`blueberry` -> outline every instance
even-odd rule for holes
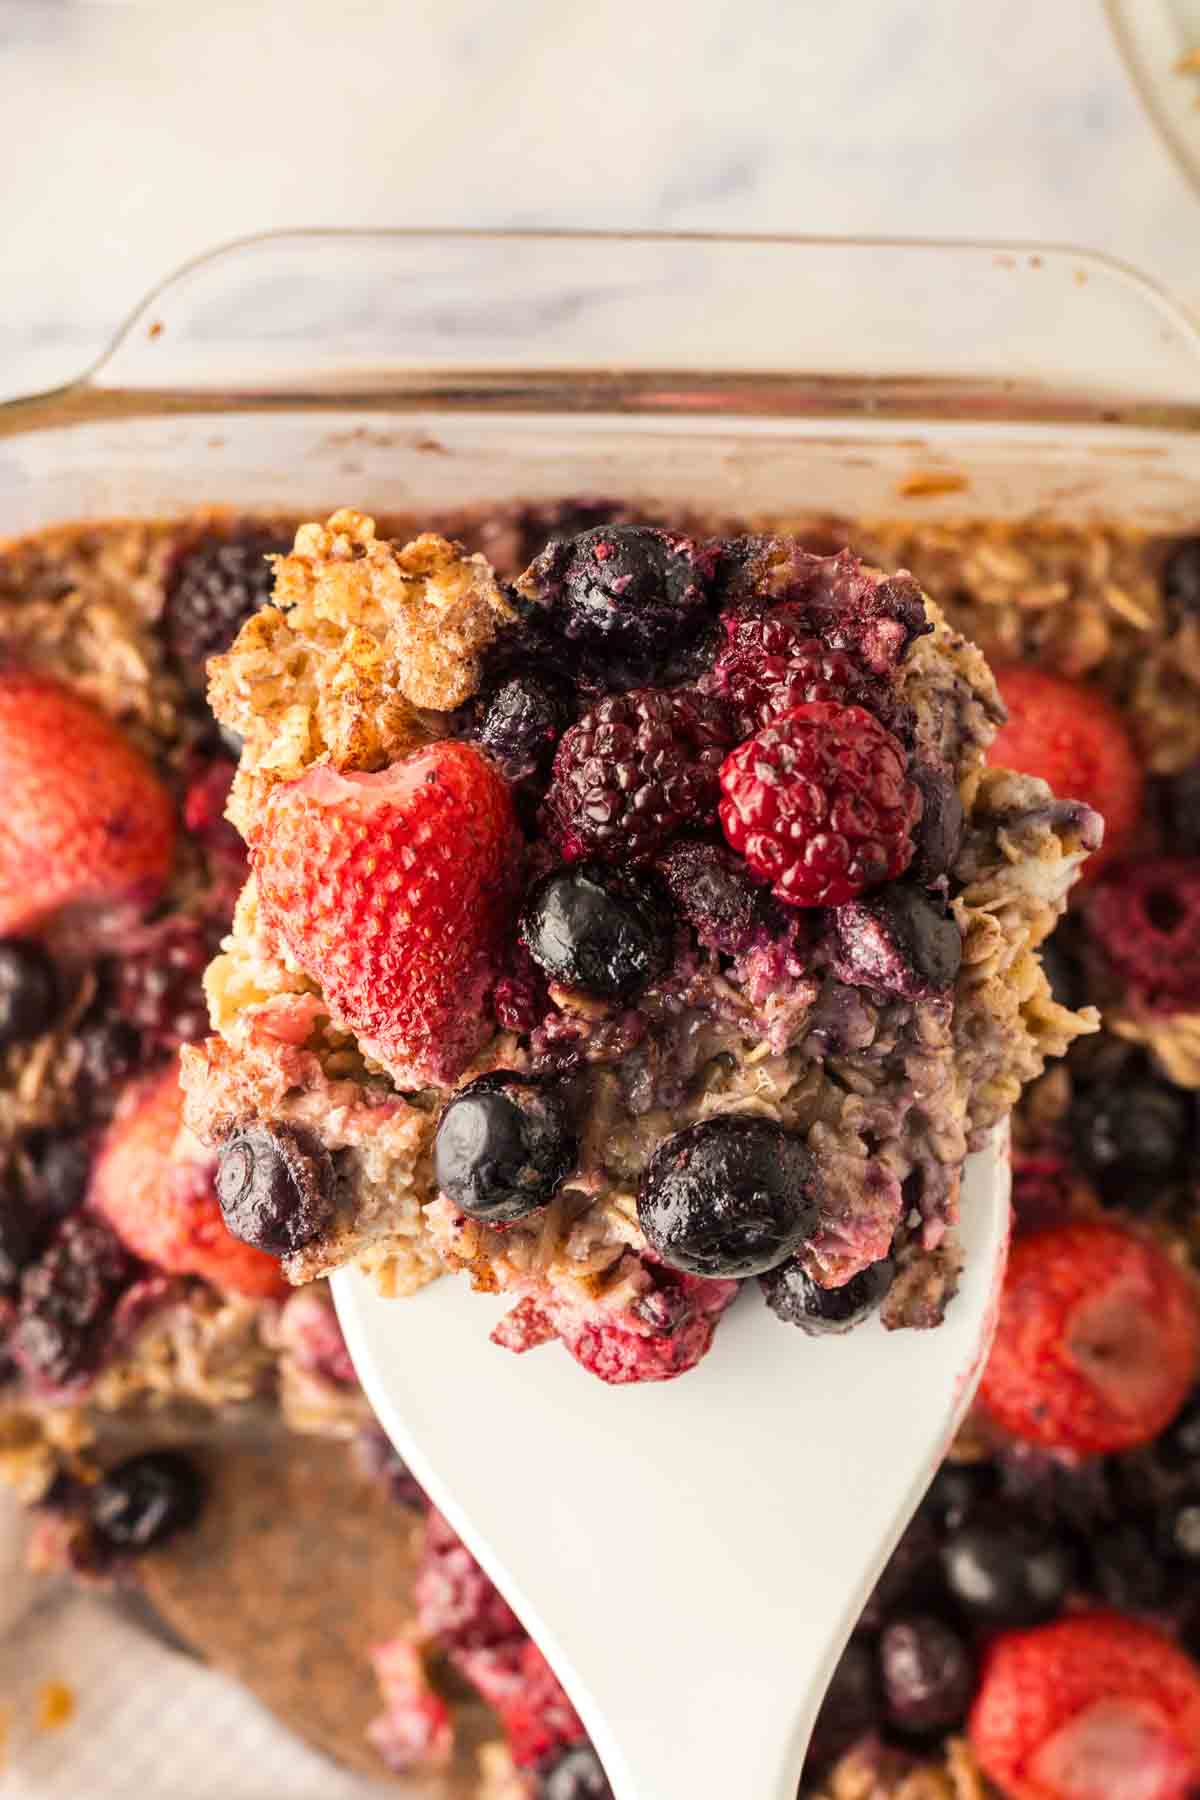
[[[1187,1564],[1193,1573],[1200,1568],[1200,1493],[1192,1492],[1180,1496],[1165,1508],[1158,1520],[1158,1536],[1163,1553],[1176,1562]]]
[[[772,1121],[753,1116],[725,1114],[703,1120],[667,1138],[656,1150],[641,1180],[637,1203],[640,1223],[649,1243],[668,1265],[694,1274],[715,1277],[746,1277],[765,1271],[789,1256],[810,1236],[817,1218],[813,1159],[802,1139]]]
[[[141,1552],[161,1542],[196,1521],[204,1500],[204,1484],[194,1464],[179,1451],[159,1450],[136,1455],[111,1470],[89,1492],[89,1515],[94,1528],[108,1548]]]
[[[765,917],[765,889],[754,882],[744,861],[726,846],[698,840],[681,840],[669,846],[659,857],[655,865],[680,915],[693,927],[701,943],[719,952],[736,956],[748,948]]]
[[[1156,1554],[1147,1531],[1137,1521],[1127,1520],[1091,1537],[1088,1544],[1092,1586],[1099,1597],[1109,1605],[1121,1611],[1154,1611],[1163,1604],[1167,1596],[1166,1567]]]
[[[482,695],[477,707],[479,743],[492,755],[509,781],[516,782],[547,770],[559,738],[571,722],[572,710],[562,689],[551,678],[537,670],[513,670]]]
[[[560,1090],[542,1079],[500,1070],[477,1078],[456,1093],[443,1111],[435,1139],[434,1170],[437,1187],[463,1212],[481,1221],[508,1223],[546,1204],[575,1165],[579,1144]]]
[[[570,538],[554,538],[517,584],[522,593],[549,610],[550,618],[612,687],[628,687],[651,679],[679,647],[698,636],[708,617],[715,554],[674,533],[647,526],[602,526]]]
[[[1200,613],[1200,536],[1182,539],[1172,550],[1163,565],[1161,580],[1163,596],[1171,623],[1178,625]]]
[[[887,1718],[894,1727],[907,1734],[941,1733],[952,1729],[962,1721],[973,1694],[974,1674],[971,1656],[963,1640],[945,1622],[931,1615],[915,1615],[891,1622],[882,1632],[879,1644],[879,1660]]]
[[[862,1270],[839,1288],[826,1288],[818,1285],[794,1259],[784,1263],[762,1276],[760,1283],[767,1303],[780,1319],[797,1326],[809,1335],[825,1335],[845,1332],[860,1324],[876,1311],[892,1285],[896,1267],[890,1258],[884,1258]]]
[[[331,1157],[317,1137],[307,1128],[284,1122],[251,1121],[235,1127],[222,1142],[216,1180],[217,1192],[225,1222],[234,1237],[279,1257],[303,1248],[329,1227],[335,1212],[336,1180]]]
[[[977,1507],[994,1495],[998,1482],[995,1466],[989,1461],[965,1463],[947,1461],[942,1464],[931,1484],[923,1504],[925,1510],[948,1530],[957,1530]]]
[[[857,1741],[877,1728],[880,1719],[881,1697],[876,1660],[870,1644],[858,1636],[850,1640],[836,1668],[816,1719],[808,1749],[805,1770],[806,1779],[818,1774],[843,1754]]]
[[[60,1004],[59,986],[53,962],[39,944],[19,939],[0,940],[0,1047],[28,1041],[47,1029],[54,1023]]]
[[[878,1629],[893,1615],[902,1609],[907,1612],[921,1610],[937,1591],[939,1536],[932,1519],[926,1512],[919,1511],[909,1523],[875,1585],[860,1615],[859,1628]]]
[[[981,1623],[1010,1626],[1030,1625],[1053,1616],[1079,1578],[1078,1559],[1070,1540],[1053,1532],[1039,1531],[1019,1520],[995,1518],[968,1522],[950,1536],[941,1551],[944,1576],[950,1592],[968,1614]]]
[[[958,974],[962,953],[961,934],[957,922],[917,887],[896,883],[866,900],[853,901],[833,909],[834,972],[843,982],[917,1000],[949,990]]]
[[[1078,1095],[1071,1108],[1070,1123],[1077,1159],[1098,1185],[1103,1199],[1133,1208],[1148,1204],[1154,1197],[1154,1186],[1169,1179],[1181,1166],[1193,1122],[1187,1098],[1175,1088],[1146,1077],[1115,1085],[1099,1085]]]
[[[922,817],[913,831],[914,853],[908,872],[914,882],[929,886],[950,872],[958,858],[964,831],[964,812],[957,786],[944,770],[932,764],[914,763],[910,769],[910,776],[922,795],[923,804]]]
[[[552,981],[605,1000],[630,1001],[667,969],[672,955],[674,922],[664,895],[648,878],[590,862],[551,872],[533,887],[524,910],[520,931],[530,953]]]
[[[538,1766],[535,1776],[534,1800],[613,1800],[612,1791],[596,1753],[590,1744],[575,1744],[553,1755]]]

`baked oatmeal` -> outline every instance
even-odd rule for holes
[[[1160,542],[1131,528],[983,522],[943,527],[794,520],[787,526],[820,555],[849,543],[872,567],[905,567],[998,670],[1012,719],[998,748],[1013,765],[1106,813],[1108,865],[1086,884],[1041,956],[1063,1015],[1097,1002],[1105,1023],[1035,1081],[1016,1115],[1018,1221],[1042,1265],[1169,1300],[1118,1342],[1106,1409],[1092,1384],[1037,1392],[987,1383],[984,1400],[895,1556],[848,1649],[815,1737],[804,1791],[841,1800],[948,1800],[1019,1791],[991,1727],[1013,1678],[1036,1695],[1074,1694],[1125,1729],[1100,1739],[1108,1786],[1079,1786],[1053,1710],[1045,1800],[1114,1795],[1132,1741],[1138,1800],[1167,1800],[1190,1783],[1190,1671],[1163,1641],[1200,1651],[1194,1591],[1200,1456],[1196,1401],[1180,1397],[1191,1360],[1189,1319],[1171,1275],[1200,1260],[1196,1205],[1194,869],[1200,852],[1200,541]],[[0,987],[5,1039],[0,1125],[8,1160],[2,1255],[0,1438],[3,1474],[38,1504],[37,1552],[45,1564],[122,1568],[161,1532],[183,1528],[202,1500],[178,1442],[281,1408],[294,1429],[329,1431],[367,1446],[405,1504],[419,1504],[416,1487],[373,1436],[321,1284],[291,1291],[213,1227],[215,1156],[173,1121],[167,1075],[181,1046],[208,1032],[200,980],[246,876],[240,840],[221,819],[239,743],[218,733],[202,704],[203,665],[270,596],[268,553],[288,550],[296,523],[211,517],[171,524],[65,528],[7,547],[0,559],[0,617],[11,666],[56,682],[42,718],[62,718],[62,686],[118,726],[141,760],[119,759],[124,783],[160,782],[172,798],[173,843],[164,885],[163,826],[127,857],[121,840],[60,904],[83,896],[77,933],[10,929]],[[604,1778],[565,1696],[517,1623],[442,1522],[431,1517],[415,1633],[380,1649],[378,1747],[395,1769],[442,1767],[454,1733],[454,1671],[492,1698],[507,1739],[487,1747],[479,1800],[603,1800]],[[738,521],[655,520],[606,504],[380,524],[403,544],[426,524],[480,552],[508,585],[549,540],[605,524],[661,523],[695,538],[744,530]],[[1031,667],[1060,678],[1057,753],[1037,725],[1048,698],[1013,677]],[[1062,1443],[1025,1441],[1012,1431],[1043,1411]],[[464,643],[479,633],[478,598],[459,592]],[[1092,1449],[1072,1442],[1080,1394],[1088,1403]],[[1118,1243],[1060,1235],[1094,1223],[1117,1228]],[[519,1009],[532,976],[515,971],[504,998]],[[683,858],[677,886],[699,886],[706,866]],[[763,993],[787,989],[786,969],[763,969]],[[1041,1636],[1082,1611],[1087,1631]],[[354,1052],[327,1077],[362,1076]],[[745,929],[738,906],[713,929]],[[21,1365],[7,1346],[23,1317]]]

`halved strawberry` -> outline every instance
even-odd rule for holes
[[[1012,1246],[1002,1294],[996,1336],[981,1382],[980,1399],[999,1424],[1017,1438],[1042,1446],[1092,1454],[1118,1451],[1152,1440],[1179,1410],[1194,1380],[1200,1351],[1200,1310],[1193,1285],[1155,1244],[1106,1221],[1078,1221],[1023,1233]]]
[[[63,908],[114,910],[127,906],[141,909],[154,900],[170,873],[176,828],[170,796],[155,771],[115,723],[72,690],[45,675],[13,668],[0,671],[0,935],[13,935],[35,927]]]
[[[996,670],[996,679],[1009,716],[990,747],[989,763],[1046,780],[1058,798],[1082,800],[1102,815],[1105,821],[1104,843],[1085,863],[1082,878],[1089,879],[1125,851],[1141,817],[1144,781],[1140,760],[1119,710],[1097,690],[1024,664]]]
[[[969,1724],[970,1740],[983,1772],[1011,1800],[1185,1800],[1200,1783],[1200,1671],[1168,1637],[1150,1626],[1113,1612],[1079,1614],[1035,1629],[1002,1634],[988,1650]]]
[[[125,1246],[139,1257],[172,1274],[200,1276],[221,1290],[256,1298],[271,1298],[289,1291],[276,1259],[233,1238],[224,1223],[214,1187],[215,1160],[183,1126],[183,1098],[176,1059],[162,1072],[134,1086],[124,1098],[94,1164],[86,1205],[103,1216]]]
[[[319,984],[330,1006],[402,1088],[449,1082],[458,1074],[485,1036],[484,1004],[510,914],[520,846],[508,785],[488,758],[467,742],[445,741],[415,752],[378,774],[341,774],[323,765],[271,791],[251,848],[263,919],[299,965]]]

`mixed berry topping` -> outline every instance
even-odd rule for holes
[[[16,939],[0,941],[0,1047],[29,1041],[50,1027],[55,1021],[60,1005],[59,983],[53,963],[43,948],[35,942]]]
[[[917,886],[897,883],[871,897],[837,906],[832,915],[835,972],[844,982],[913,1000],[931,997],[951,989],[958,974],[963,953],[959,924]]]
[[[771,883],[777,897],[793,906],[837,906],[904,872],[913,855],[912,829],[920,815],[921,797],[907,774],[907,757],[902,744],[861,708],[816,702],[790,711],[733,751],[722,768],[720,815],[725,835],[755,873]]]
[[[647,1168],[638,1191],[638,1218],[649,1244],[669,1266],[706,1277],[744,1278],[772,1268],[799,1248],[813,1232],[817,1214],[813,1160],[803,1140],[774,1122],[753,1116],[732,1114],[703,1119],[661,1142]]]
[[[191,683],[202,693],[205,685],[205,666],[209,657],[225,652],[247,619],[270,601],[275,576],[268,555],[288,553],[290,542],[264,530],[250,529],[233,536],[208,535],[180,552],[168,576],[165,591],[163,627],[169,648]]]
[[[241,1242],[276,1257],[300,1250],[329,1227],[336,1205],[336,1177],[332,1158],[315,1134],[304,1127],[287,1121],[249,1121],[232,1129],[221,1145],[215,1179],[216,1192],[225,1226]]]
[[[674,921],[665,893],[651,877],[590,862],[551,872],[534,885],[525,903],[521,924],[522,939],[534,960],[552,982],[602,1000],[629,1002],[667,969],[673,949]]]
[[[40,1257],[23,1272],[15,1325],[8,1339],[8,1353],[38,1389],[64,1387],[92,1373],[104,1351],[107,1329],[120,1296],[134,1276],[134,1263],[102,1220],[81,1213],[67,1219]]]
[[[783,1321],[797,1326],[807,1334],[815,1336],[842,1333],[860,1324],[877,1311],[895,1279],[895,1265],[889,1257],[868,1266],[839,1287],[824,1287],[815,1282],[796,1259],[788,1260],[761,1276],[760,1283],[768,1306]]]
[[[195,1465],[183,1452],[161,1449],[134,1456],[108,1471],[88,1493],[88,1511],[92,1526],[104,1546],[115,1550],[139,1553],[160,1544],[197,1520],[205,1497],[205,1486]]]
[[[462,1211],[483,1222],[506,1224],[546,1204],[573,1168],[579,1146],[562,1092],[546,1081],[502,1070],[476,1078],[455,1094],[442,1114],[435,1141],[434,1170],[437,1187]]]
[[[547,806],[552,833],[563,855],[571,860],[588,856],[623,862],[644,860],[669,839],[688,826],[701,828],[716,821],[719,771],[733,740],[722,703],[693,691],[650,688],[605,698],[587,712],[564,736],[556,753]]]

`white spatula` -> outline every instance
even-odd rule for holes
[[[1009,1169],[1005,1139],[967,1163],[961,1211],[967,1267],[941,1328],[888,1334],[875,1319],[842,1338],[810,1339],[770,1314],[752,1281],[719,1327],[713,1349],[699,1367],[670,1383],[607,1388],[554,1345],[519,1358],[488,1343],[488,1330],[509,1304],[473,1294],[462,1279],[442,1280],[410,1300],[381,1300],[357,1272],[337,1275],[333,1286],[348,1345],[369,1398],[399,1451],[502,1591],[556,1669],[590,1732],[618,1800],[794,1800],[805,1748],[822,1695],[854,1621],[970,1400],[990,1338],[1009,1231]]]

